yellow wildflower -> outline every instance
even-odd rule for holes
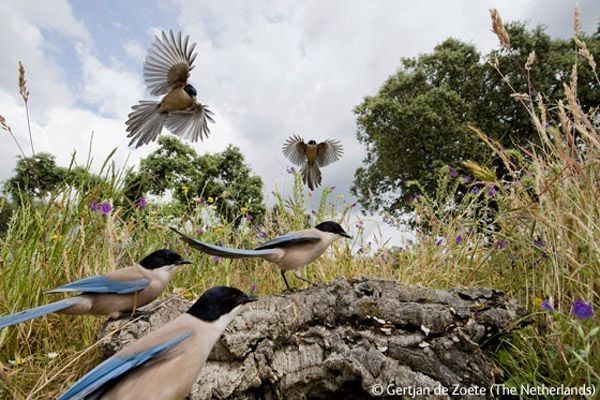
[[[211,196],[209,196],[207,200],[208,203],[210,204],[214,203],[215,199]]]
[[[182,188],[181,187],[183,193],[186,194],[189,192],[189,187],[185,185],[183,185]]]
[[[248,213],[248,209],[246,207],[242,207],[241,210],[240,210],[243,215],[247,214]]]

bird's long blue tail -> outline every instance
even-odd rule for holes
[[[201,242],[186,235],[171,227],[170,229],[179,235],[181,239],[192,247],[205,253],[211,255],[226,258],[240,258],[257,257],[268,256],[276,253],[276,250],[271,249],[257,250],[245,250],[233,249]]]
[[[63,310],[77,303],[77,299],[70,298],[27,310],[16,313],[0,318],[0,329],[5,327],[10,326],[52,313]]]

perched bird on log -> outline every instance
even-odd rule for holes
[[[331,221],[325,221],[312,228],[288,233],[265,243],[253,250],[238,250],[205,243],[194,239],[172,228],[181,238],[185,242],[194,248],[210,255],[226,258],[262,258],[279,266],[281,274],[285,283],[287,290],[292,291],[284,273],[291,270],[297,278],[311,284],[313,283],[300,275],[300,270],[320,256],[329,246],[333,242],[341,237],[352,238],[338,223]]]
[[[153,96],[164,95],[160,102],[143,100],[133,106],[127,122],[128,137],[132,138],[130,144],[137,148],[155,140],[161,132],[164,125],[174,135],[193,141],[201,140],[209,135],[208,121],[213,122],[211,111],[204,105],[197,101],[197,90],[187,82],[197,54],[193,52],[196,43],[189,45],[189,35],[182,39],[181,31],[176,36],[170,30],[168,35],[163,31],[161,37],[156,37],[144,62],[144,81]]]
[[[343,147],[339,141],[329,139],[317,144],[316,140],[311,140],[305,143],[303,138],[295,135],[285,141],[283,148],[283,154],[294,164],[301,167],[301,173],[304,184],[308,186],[310,190],[313,190],[321,184],[322,178],[320,168],[324,167],[340,159],[343,153]]]
[[[107,315],[111,318],[116,318],[123,314],[132,312],[156,299],[165,289],[174,273],[182,266],[191,262],[182,258],[179,254],[170,250],[164,249],[154,252],[142,259],[139,264],[109,272],[109,273],[78,280],[48,291],[46,293],[80,292],[80,295],[10,315],[0,318],[0,329],[52,313],[73,314]]]
[[[145,399],[176,400],[183,399],[190,391],[212,349],[229,323],[239,314],[244,304],[257,300],[257,297],[250,296],[235,288],[220,286],[208,289],[187,312],[158,329],[130,344],[95,368],[83,377],[65,393],[60,396],[59,400],[97,399],[110,400],[134,400]]]

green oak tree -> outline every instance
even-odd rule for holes
[[[233,220],[240,216],[240,209],[246,209],[251,218],[262,219],[265,212],[262,191],[263,184],[261,178],[253,173],[245,163],[243,155],[237,147],[229,146],[221,153],[198,155],[194,149],[172,136],[162,136],[159,140],[159,148],[141,161],[139,171],[129,173],[126,178],[125,189],[126,197],[132,202],[147,194],[162,195],[169,191],[175,200],[186,206],[194,207],[200,199],[213,199],[221,216],[228,220]]]
[[[386,80],[376,95],[366,97],[354,110],[357,117],[357,138],[366,148],[367,154],[363,166],[357,169],[352,191],[367,210],[398,216],[410,210],[410,200],[421,190],[411,183],[417,180],[425,190],[433,190],[436,184],[436,171],[446,164],[460,170],[462,161],[471,160],[494,167],[495,161],[489,149],[478,140],[468,126],[475,126],[508,148],[538,142],[538,136],[525,107],[511,96],[512,88],[533,98],[540,93],[551,110],[563,93],[563,83],[569,82],[577,50],[573,41],[551,38],[540,26],[529,31],[523,23],[511,23],[506,26],[511,39],[512,50],[493,50],[483,58],[473,45],[449,38],[434,48],[432,53],[413,58],[402,59],[400,69]],[[578,58],[578,95],[584,110],[600,106],[600,86],[583,57]],[[582,37],[596,60],[600,59],[600,30],[593,35]],[[535,51],[536,59],[530,67],[525,67],[531,51]]]
[[[20,157],[16,164],[14,176],[7,180],[4,185],[4,189],[12,198],[16,203],[34,197],[40,198],[53,191],[63,184],[67,175],[67,169],[57,166],[55,158],[52,154],[41,152],[32,157]]]

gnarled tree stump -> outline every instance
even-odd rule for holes
[[[499,291],[481,288],[459,289],[444,291],[404,285],[395,282],[360,278],[348,280],[342,279],[312,287],[304,291],[278,296],[265,296],[253,303],[229,326],[213,351],[194,388],[191,399],[346,399],[370,398],[374,384],[396,387],[429,388],[430,394],[441,387],[489,387],[498,380],[500,371],[483,348],[500,334],[525,324],[526,311]],[[178,297],[146,306],[157,310],[132,323],[125,320],[111,321],[102,328],[102,336],[118,327],[123,327],[103,345],[104,353],[109,356],[126,344],[163,325],[186,310],[192,304]],[[416,398],[459,398],[424,394]],[[487,398],[491,395],[473,395],[460,398]]]

